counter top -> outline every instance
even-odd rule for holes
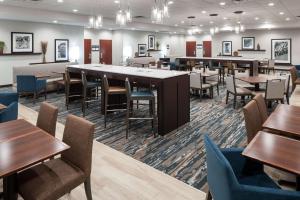
[[[225,57],[225,56],[223,57],[176,57],[179,59],[194,59],[198,60],[196,59],[205,60],[223,60],[227,61],[225,60],[232,61],[249,61],[254,62],[252,61],[257,61],[257,59],[251,58],[234,57],[227,57],[229,56]]]

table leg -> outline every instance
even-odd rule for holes
[[[297,176],[296,179],[296,190],[299,191],[300,191],[300,176]]]
[[[255,84],[255,91],[259,91],[260,89],[260,88],[259,84]]]
[[[6,200],[17,200],[18,195],[16,187],[17,175],[18,174],[14,174],[3,178],[3,199]]]

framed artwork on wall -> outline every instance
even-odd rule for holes
[[[150,50],[154,50],[155,48],[155,36],[153,35],[148,35],[148,49]]]
[[[55,62],[64,62],[69,60],[69,40],[67,39],[55,39]]]
[[[255,37],[242,37],[242,50],[254,50],[255,48]]]
[[[222,44],[222,55],[227,56],[232,56],[232,41],[223,41]]]
[[[11,52],[12,54],[25,53],[33,53],[34,37],[33,33],[19,32],[11,32]]]
[[[138,44],[138,56],[141,57],[146,56],[147,51],[146,46],[148,45],[144,44]]]
[[[292,59],[291,53],[291,49],[292,43],[291,39],[271,39],[271,58],[275,60],[275,63],[282,64],[291,64],[291,57]]]

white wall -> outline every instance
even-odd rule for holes
[[[79,49],[79,58],[78,62],[82,63],[83,47],[83,39],[84,31],[83,27],[41,23],[28,22],[24,22],[4,20],[0,20],[0,41],[4,41],[6,45],[4,53],[11,53],[11,32],[30,32],[34,33],[34,52],[41,52],[41,48],[40,41],[48,41],[48,50],[46,55],[46,59],[49,63],[54,61],[54,39],[69,39],[70,53],[75,49]],[[23,56],[0,56],[0,85],[12,84],[12,70],[13,66],[22,66],[27,65],[34,62],[42,62],[42,55],[25,55]],[[75,56],[70,55],[70,59]]]
[[[214,57],[222,51],[222,41],[232,41],[233,51],[241,49],[242,37],[255,37],[255,49],[259,42],[261,49],[266,49],[266,52],[239,52],[243,57],[263,59],[264,58],[271,58],[271,39],[279,39],[292,38],[292,64],[300,64],[300,49],[298,45],[300,45],[300,29],[281,29],[279,30],[250,30],[240,34],[236,34],[232,32],[228,33],[221,33],[217,34],[212,38],[213,42],[213,47],[212,51]]]

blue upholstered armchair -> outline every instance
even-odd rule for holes
[[[214,200],[290,200],[300,200],[300,192],[281,190],[273,180],[266,175],[263,170],[263,165],[257,162],[248,159],[241,155],[243,149],[231,149],[221,150],[210,140],[208,136],[205,136],[205,143],[207,159],[207,179],[210,191],[208,199],[211,199],[210,193]]]
[[[44,92],[45,98],[46,100],[46,87],[47,85],[46,80],[40,80],[35,77],[36,76],[30,75],[18,75],[17,78],[17,92],[20,94],[33,94],[34,96],[34,100],[38,97],[36,96],[42,92]]]
[[[9,121],[14,120],[16,120],[18,116],[18,94],[16,93],[0,93],[0,103],[8,107],[0,111],[0,123]]]

